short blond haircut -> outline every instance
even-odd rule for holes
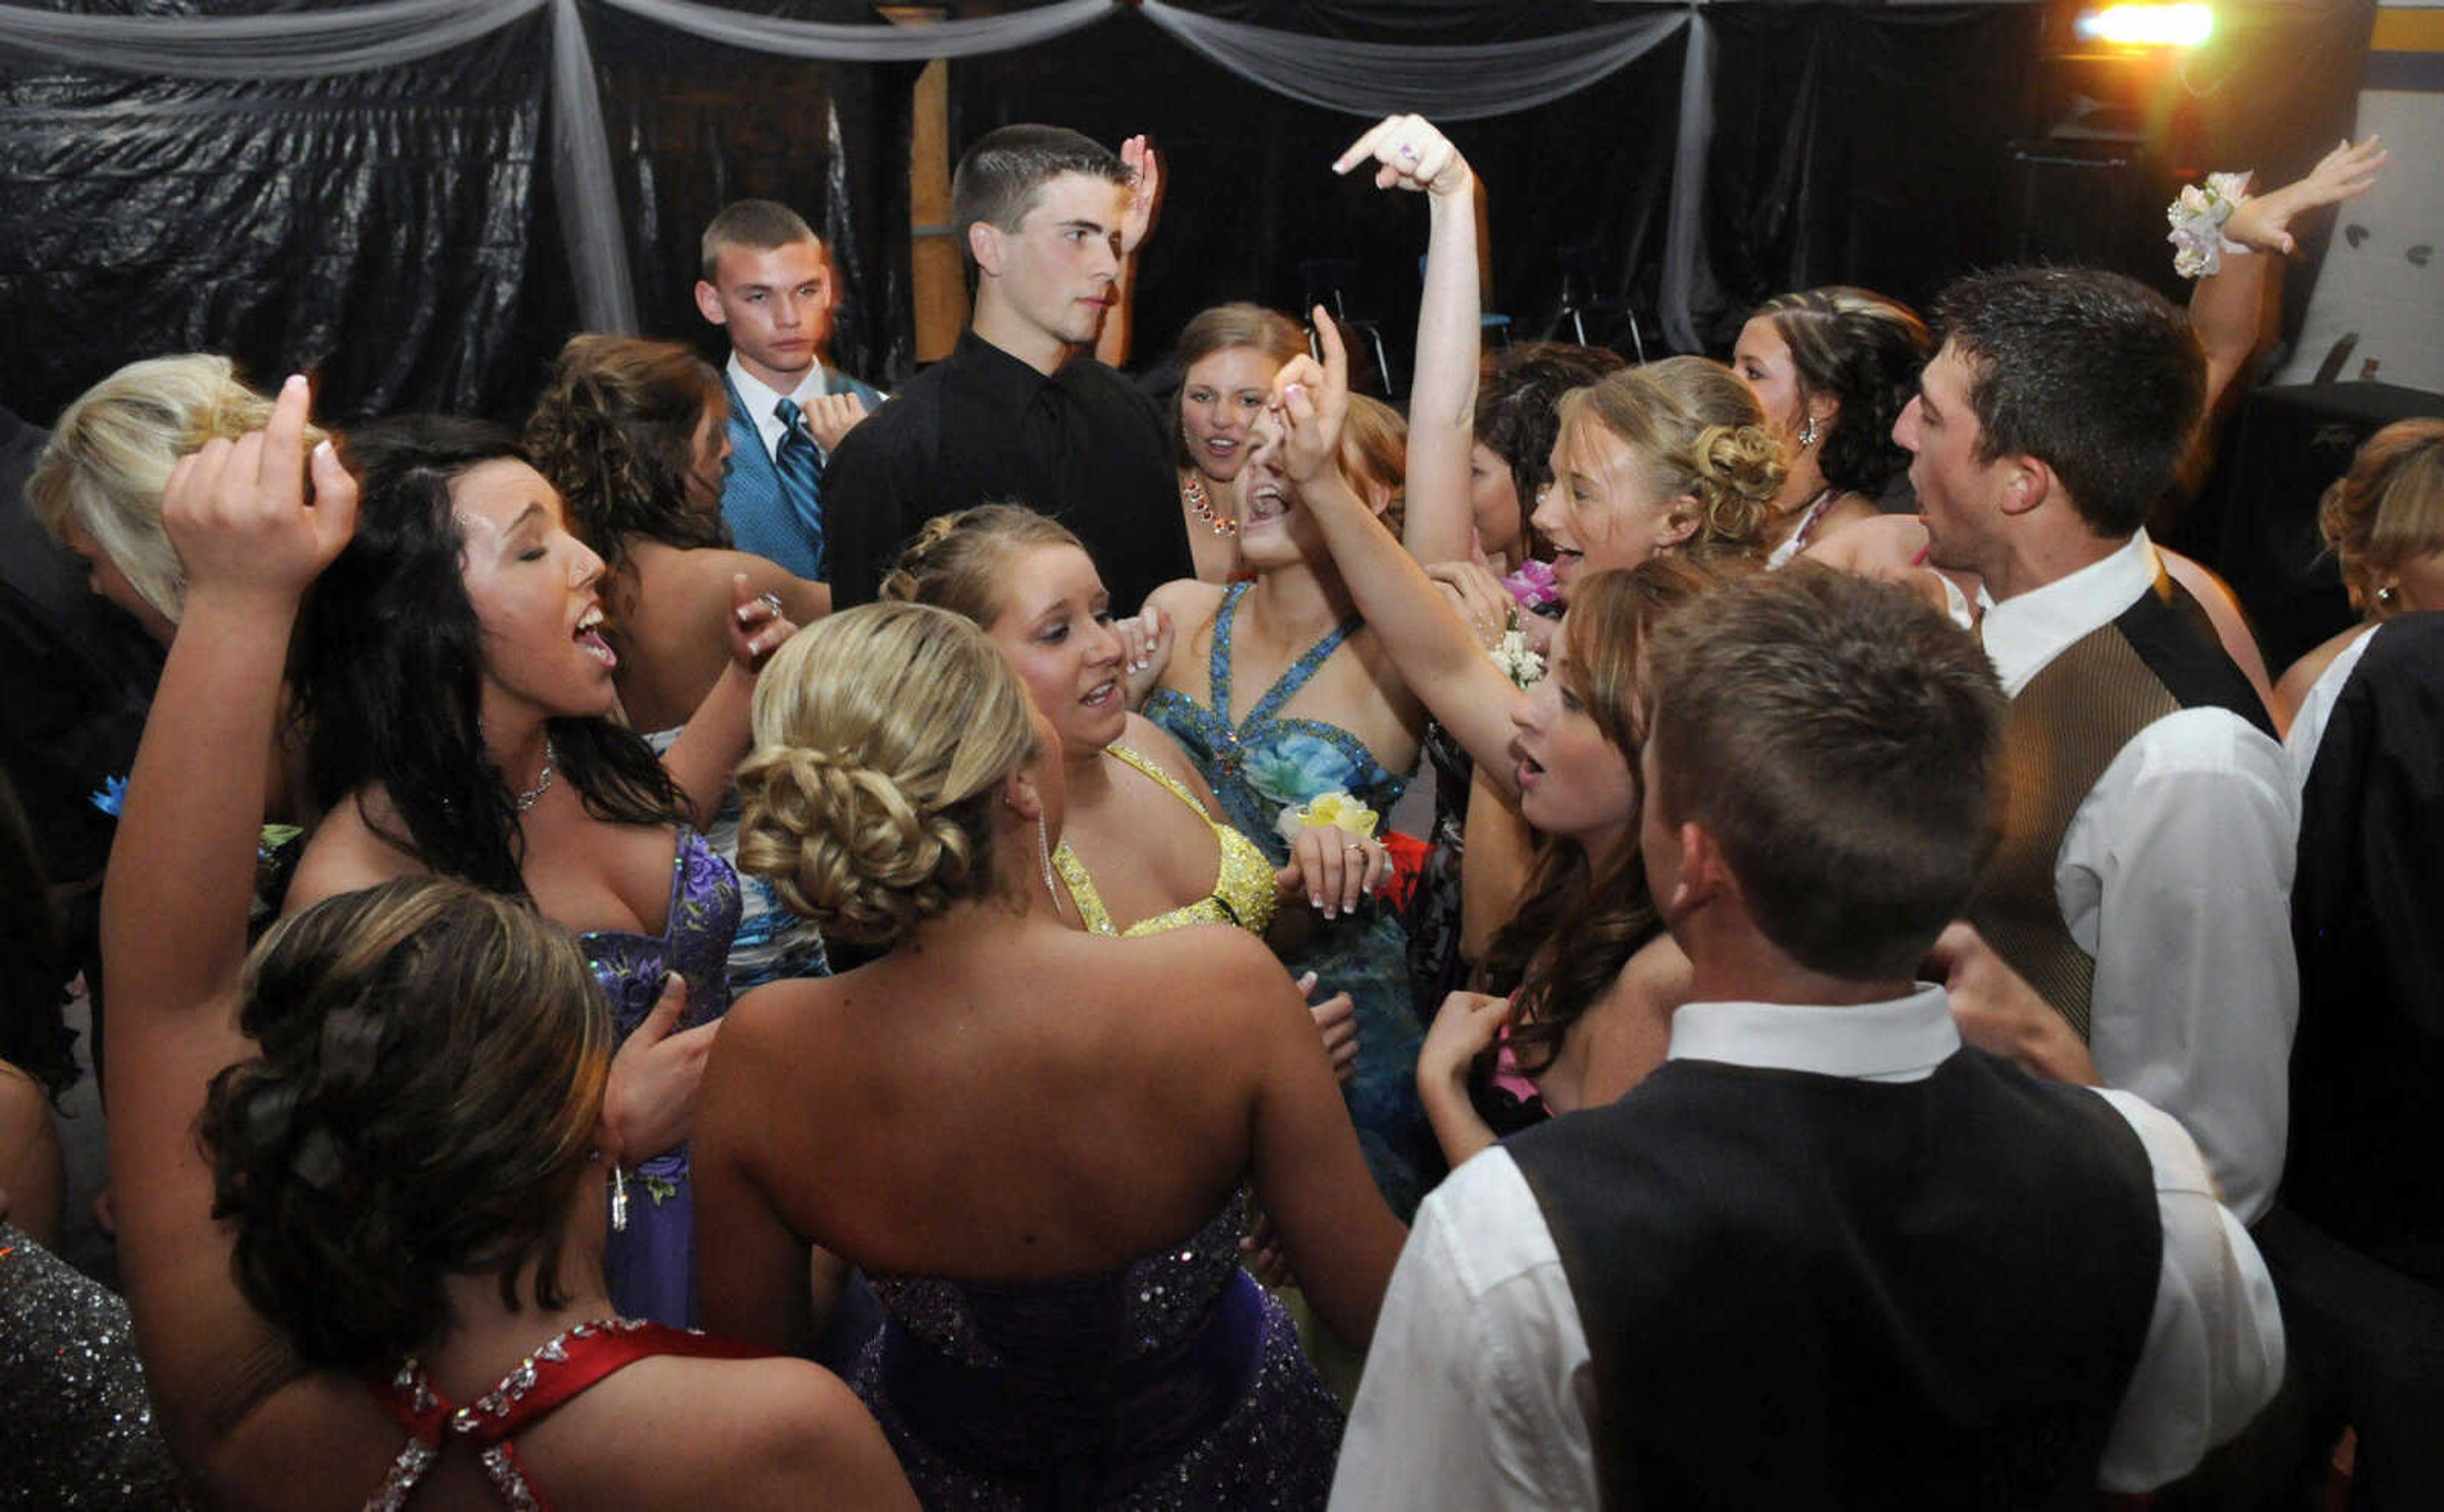
[[[235,439],[268,424],[273,401],[241,381],[230,358],[194,354],[146,360],[126,365],[90,388],[65,410],[26,488],[38,520],[52,538],[65,543],[70,521],[89,536],[140,596],[174,625],[182,617],[185,572],[162,526],[161,502],[176,462],[216,438]],[[309,426],[306,439],[309,447],[324,439],[324,432]]]
[[[798,633],[761,673],[753,702],[754,748],[736,774],[742,807],[738,857],[742,870],[771,879],[786,905],[844,940],[885,947],[964,898],[982,896],[991,889],[991,805],[1002,782],[1042,756],[1026,691],[1005,658],[970,619],[934,606],[889,601],[837,613]]]
[[[1763,410],[1747,385],[1726,368],[1705,359],[1684,356],[1629,368],[1563,396],[1559,403],[1560,433],[1566,447],[1583,425],[1600,426],[1634,451],[1650,485],[1660,498],[1692,497],[1698,505],[1698,526],[1683,548],[1701,555],[1757,553],[1788,467],[1783,443],[1768,427]]]

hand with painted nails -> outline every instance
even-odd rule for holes
[[[770,656],[797,632],[798,626],[788,618],[778,596],[772,593],[754,594],[748,575],[732,574],[733,606],[729,624],[729,640],[733,662],[750,676],[758,673]]]
[[[1435,126],[1416,115],[1389,116],[1352,143],[1333,164],[1334,173],[1343,175],[1370,160],[1378,164],[1374,178],[1379,189],[1398,188],[1445,197],[1468,193],[1473,183],[1473,175],[1465,158]]]
[[[236,439],[217,438],[177,461],[171,470],[162,500],[162,522],[184,571],[189,599],[218,593],[296,599],[352,537],[357,515],[358,488],[327,440],[316,446],[309,458],[303,444],[311,398],[306,378],[294,375],[283,385],[266,428]]]
[[[1335,323],[1321,304],[1311,312],[1324,361],[1301,354],[1280,368],[1272,380],[1264,421],[1259,424],[1252,461],[1278,453],[1283,473],[1303,486],[1325,476],[1337,464],[1342,431],[1348,406],[1347,351]]]
[[[1138,710],[1159,683],[1169,661],[1176,636],[1176,623],[1159,606],[1149,604],[1138,615],[1113,624],[1123,644],[1123,677],[1127,706]]]

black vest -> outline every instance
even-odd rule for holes
[[[2092,1091],[2034,1080],[1996,1059],[1964,1048],[1920,1082],[1882,1083],[1675,1060],[1614,1105],[1569,1116],[1507,1141],[1552,1231],[1588,1339],[1599,1395],[1593,1439],[1606,1507],[2091,1507],[2102,1447],[2143,1346],[2160,1270],[2162,1233],[2150,1162],[2136,1133]]]

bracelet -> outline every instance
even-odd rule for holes
[[[2223,235],[2223,228],[2246,194],[2249,172],[2210,174],[2204,186],[2184,186],[2165,212],[2171,229],[2166,239],[2176,247],[2175,270],[2183,278],[2208,277],[2219,272],[2223,253],[2247,253],[2249,248]]]

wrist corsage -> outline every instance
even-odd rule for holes
[[[1524,632],[1517,628],[1514,616],[1513,622],[1488,654],[1496,665],[1520,690],[1528,689],[1543,679],[1546,673],[1546,659],[1528,646]]]
[[[1336,827],[1361,839],[1373,838],[1379,822],[1380,815],[1341,788],[1319,793],[1306,803],[1286,805],[1281,811],[1275,825],[1283,839],[1294,843],[1301,830],[1317,827]]]
[[[2171,230],[2166,239],[2176,247],[2175,271],[2186,279],[2217,274],[2224,252],[2246,252],[2250,249],[2222,235],[2222,230],[2246,194],[2250,173],[2211,173],[2204,185],[2184,186],[2166,212]]]

